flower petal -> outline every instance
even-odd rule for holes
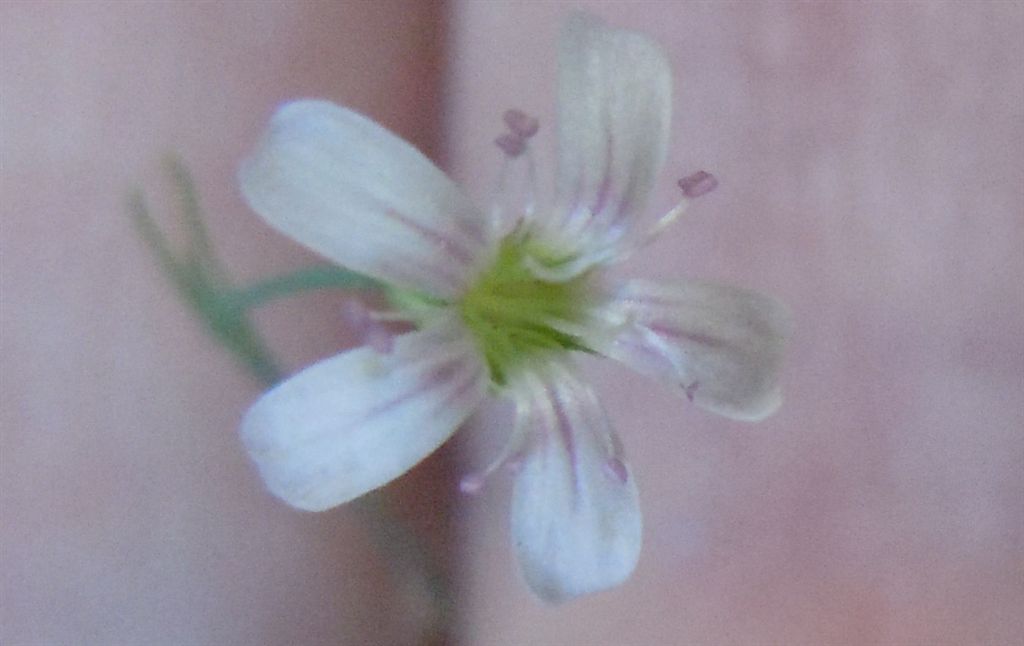
[[[706,409],[734,419],[756,421],[773,413],[782,402],[777,380],[790,325],[788,312],[782,304],[767,296],[738,288],[695,282],[665,285],[634,280],[622,288],[613,307],[619,310],[618,315],[629,322],[618,337],[600,350],[643,373],[670,381],[683,387],[696,404]]]
[[[534,427],[534,444],[526,451],[514,485],[511,513],[511,532],[525,579],[535,593],[545,601],[555,603],[617,585],[630,576],[637,562],[641,545],[642,524],[636,486],[622,458],[620,446],[604,412],[591,390],[566,368],[555,366],[543,383],[535,376],[521,388],[520,399],[527,403],[519,408],[525,411]]]
[[[655,42],[640,33],[609,28],[588,14],[578,13],[568,18],[561,40],[559,94],[559,158],[557,211],[564,220],[555,224],[566,242],[575,240],[587,246],[586,251],[598,253],[628,237],[634,224],[631,220],[641,211],[666,156],[671,113],[672,76],[665,55]]]
[[[443,297],[452,297],[463,288],[467,279],[475,274],[487,243],[485,218],[441,171],[415,148],[366,117],[325,101],[297,101],[280,107],[253,155],[244,162],[239,174],[242,191],[252,208],[276,229],[343,266],[395,285]]]
[[[437,325],[398,337],[391,354],[381,354],[365,346],[315,364],[266,393],[248,412],[241,427],[242,438],[269,490],[294,507],[317,512],[348,501],[381,486],[402,474],[439,447],[483,400],[489,375],[470,339],[455,325]]]

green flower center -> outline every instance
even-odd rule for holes
[[[563,282],[549,282],[537,278],[528,268],[526,259],[531,258],[543,263],[548,255],[525,234],[513,232],[502,241],[493,264],[477,280],[457,304],[458,311],[474,338],[490,369],[492,381],[499,386],[506,384],[511,376],[531,361],[543,355],[574,350],[589,352],[582,339],[555,327],[568,328],[584,324],[591,299],[590,271]]]

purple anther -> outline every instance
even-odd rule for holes
[[[705,171],[700,171],[678,180],[678,184],[687,198],[696,198],[710,192],[716,188],[718,184],[718,180],[711,174]]]
[[[522,470],[523,464],[523,458],[521,454],[517,454],[506,459],[503,466],[508,473],[512,475],[517,475]]]
[[[532,117],[517,109],[509,109],[503,115],[503,121],[509,128],[512,133],[525,140],[535,135],[539,129],[539,122],[536,118]]]
[[[515,158],[519,156],[525,151],[527,140],[513,133],[504,133],[495,139],[495,143],[509,158]]]
[[[690,402],[693,402],[695,397],[696,392],[699,386],[699,381],[695,381],[683,387],[686,396]]]
[[[380,354],[390,354],[393,349],[395,335],[386,325],[375,319],[373,313],[364,303],[357,299],[351,299],[342,304],[342,316],[349,325],[358,336],[362,344],[368,346]]]
[[[366,332],[363,340],[365,344],[380,354],[389,354],[394,350],[395,335],[383,325],[375,322]]]
[[[604,463],[604,469],[607,474],[615,479],[621,484],[625,484],[628,480],[628,471],[624,463],[619,458],[611,458]]]
[[[342,317],[351,327],[360,332],[364,331],[367,326],[371,323],[372,319],[370,311],[363,302],[357,299],[350,299],[342,303],[341,310]]]
[[[469,495],[473,495],[478,493],[483,489],[485,482],[485,478],[479,474],[471,474],[462,478],[459,483],[459,488],[462,493]]]

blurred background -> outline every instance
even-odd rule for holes
[[[162,276],[132,227],[124,202],[132,187],[144,187],[158,219],[176,236],[171,190],[159,160],[175,150],[194,171],[217,249],[240,282],[273,275],[317,260],[254,218],[239,197],[234,172],[280,101],[322,96],[364,112],[417,145],[485,204],[501,159],[493,145],[503,111],[514,106],[540,116],[541,184],[553,170],[555,57],[560,23],[570,9],[585,7],[617,26],[644,30],[664,45],[676,73],[673,146],[651,208],[664,212],[677,200],[675,180],[701,168],[715,172],[721,185],[627,268],[653,278],[697,277],[762,289],[790,304],[796,324],[784,377],[785,404],[777,415],[755,426],[703,414],[674,393],[605,364],[588,365],[633,461],[645,515],[645,545],[637,573],[622,587],[556,608],[539,605],[519,578],[507,539],[508,483],[499,478],[476,498],[457,494],[458,477],[483,462],[499,431],[482,415],[469,432],[387,491],[394,508],[423,535],[455,587],[446,633],[429,639],[449,644],[702,644],[1011,645],[1024,641],[1024,82],[1024,5],[1014,2],[825,3],[553,2],[9,2],[0,7],[0,644],[421,644],[429,600],[395,573],[359,511],[346,507],[318,515],[295,512],[265,494],[236,437],[239,417],[261,390],[203,331]],[[353,344],[340,313],[344,295],[321,294],[280,301],[259,312],[259,324],[290,371]]]

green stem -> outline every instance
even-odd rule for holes
[[[392,574],[400,582],[401,574],[418,569],[420,593],[426,595],[432,602],[430,615],[424,619],[420,640],[422,646],[450,646],[454,640],[453,622],[455,605],[447,575],[419,535],[414,531],[392,511],[384,494],[378,491],[367,494],[353,502],[369,529],[381,554],[389,563]]]
[[[229,296],[237,308],[249,309],[260,306],[271,300],[303,292],[324,289],[365,290],[378,289],[382,286],[371,278],[335,266],[323,265],[303,269],[256,283],[247,287],[236,289]]]
[[[209,239],[193,182],[185,166],[178,159],[168,161],[168,170],[177,189],[182,224],[189,238],[184,253],[176,254],[150,214],[140,191],[130,195],[129,208],[141,237],[182,299],[201,320],[210,334],[244,366],[251,375],[269,388],[284,378],[266,344],[250,320],[249,311],[276,299],[314,290],[329,289],[360,290],[385,289],[384,285],[368,277],[334,266],[313,266],[237,289],[229,284]],[[357,501],[354,506],[367,525],[397,581],[405,577],[415,577],[419,592],[430,597],[432,613],[425,620],[421,640],[426,645],[450,644],[453,638],[453,598],[447,576],[421,537],[390,510],[382,493],[374,492]]]
[[[419,535],[391,511],[383,494],[372,492],[355,501],[354,507],[363,519],[396,580],[415,571],[421,593],[431,599],[431,612],[422,629],[421,642],[424,646],[447,644],[453,639],[452,618],[454,602],[446,575]],[[381,284],[363,276],[334,266],[318,266],[304,269],[256,283],[245,288],[229,291],[223,295],[228,310],[245,319],[245,312],[277,298],[291,296],[302,292],[323,289],[371,289]],[[269,356],[269,351],[259,337],[247,335],[242,339],[221,338],[222,342],[248,367],[251,373],[270,388],[281,380],[281,374],[274,369],[267,370],[262,358]]]

